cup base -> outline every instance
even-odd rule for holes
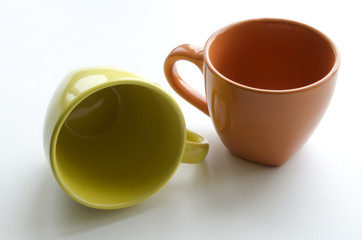
[[[251,163],[260,165],[268,167],[279,167],[285,164],[288,160],[289,159],[275,161],[269,160],[270,161],[260,160],[252,160],[252,158],[243,157],[242,155],[235,153],[230,150],[228,150],[232,155],[240,159],[240,160],[244,160]]]

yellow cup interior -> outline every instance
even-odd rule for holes
[[[174,100],[156,86],[149,84],[121,84],[101,89],[82,100],[69,114],[60,129],[55,148],[55,158],[53,162],[54,171],[64,190],[74,199],[90,207],[103,208],[117,208],[132,205],[150,196],[166,183],[177,167],[183,154],[185,139],[185,124],[182,114]]]

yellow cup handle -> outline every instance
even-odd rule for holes
[[[206,157],[207,154],[209,149],[209,145],[206,139],[194,132],[189,130],[187,130],[186,138],[186,142],[183,156],[181,160],[182,163],[192,163],[194,164],[203,162]]]

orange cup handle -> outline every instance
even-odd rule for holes
[[[167,57],[164,64],[164,69],[165,75],[169,83],[174,90],[182,97],[197,108],[204,113],[209,116],[209,113],[205,96],[201,94],[188,85],[179,75],[177,71],[175,63],[180,60],[184,60],[189,61],[194,64],[203,72],[203,60],[204,58],[203,53],[203,49],[199,47],[188,44],[184,44],[177,47],[173,50],[170,53]]]

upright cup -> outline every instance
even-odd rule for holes
[[[205,139],[193,132],[186,130],[185,123],[182,112],[173,98],[159,86],[132,73],[113,68],[96,67],[79,69],[70,73],[61,83],[54,94],[49,106],[45,121],[44,134],[44,143],[45,151],[55,177],[62,189],[74,200],[89,207],[103,209],[115,209],[131,206],[149,197],[162,187],[170,178],[177,168],[180,162],[197,163],[203,161],[208,151],[208,145]]]
[[[274,166],[280,166],[293,156],[297,152],[310,136],[320,121],[330,101],[334,89],[340,62],[340,56],[334,44],[324,34],[313,28],[298,22],[278,19],[255,19],[232,24],[217,31],[210,37],[203,48],[188,44],[177,47],[166,58],[164,66],[165,76],[174,90],[189,102],[206,114],[210,116],[218,134],[225,146],[234,154],[244,159],[263,164]],[[194,90],[179,76],[175,64],[179,60],[186,60],[195,64],[204,73],[206,92],[206,97]]]

